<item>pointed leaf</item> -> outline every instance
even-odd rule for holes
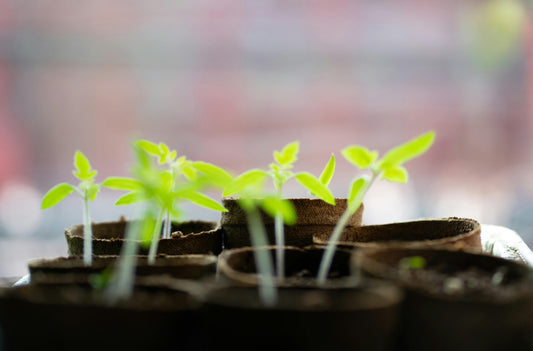
[[[296,211],[293,204],[288,200],[270,196],[271,197],[267,197],[261,201],[261,206],[264,211],[270,216],[274,218],[279,212],[282,215],[284,223],[288,225],[292,225],[296,224],[297,220],[297,216]]]
[[[231,175],[227,172],[221,168],[212,164],[206,162],[196,161],[192,165],[196,170],[200,172],[205,174],[210,182],[220,187],[224,188],[230,184],[233,179]]]
[[[384,170],[388,168],[400,165],[424,153],[430,148],[435,138],[435,132],[431,131],[424,134],[394,148],[389,151],[384,155],[379,164],[379,169]]]
[[[274,157],[277,162],[281,165],[287,165],[292,163],[296,161],[297,159],[297,155],[299,151],[299,142],[295,141],[286,145],[281,152],[281,153],[277,151],[274,152]]]
[[[379,154],[375,151],[369,151],[366,147],[355,145],[351,145],[353,146],[349,146],[342,150],[342,153],[345,159],[356,166],[361,169],[365,169],[369,167],[376,159]]]
[[[261,170],[257,169],[253,169],[243,173],[237,177],[225,188],[223,196],[228,196],[236,194],[241,192],[247,189],[258,185],[262,183],[265,179],[267,177],[267,173]]]
[[[408,173],[406,169],[404,167],[400,166],[396,166],[394,167],[390,167],[384,170],[382,176],[382,178],[391,182],[402,183],[407,183],[408,179]]]
[[[90,201],[94,201],[97,195],[100,190],[100,186],[96,184],[92,184],[87,190],[87,196]]]
[[[62,183],[55,186],[48,191],[43,197],[41,205],[41,209],[46,209],[54,206],[63,200],[67,196],[72,193],[75,189],[73,186],[67,183]]]
[[[97,173],[97,171],[91,169],[91,166],[87,158],[81,151],[77,150],[74,157],[74,165],[76,169],[73,173],[76,177],[82,181],[86,181],[95,177]]]
[[[160,151],[159,145],[156,144],[147,140],[138,140],[136,143],[137,146],[148,153],[155,156],[160,156],[161,152]]]
[[[369,184],[369,180],[367,176],[363,176],[353,181],[351,187],[348,199],[348,207],[356,207],[355,210],[359,207],[365,192]]]
[[[217,211],[223,212],[227,212],[227,209],[216,201],[205,195],[198,192],[192,191],[188,191],[190,192],[185,192],[181,193],[181,196],[186,199],[200,206]]]
[[[129,191],[138,190],[142,188],[142,182],[136,179],[124,177],[108,177],[103,181],[101,185],[107,188],[115,190],[125,190]]]
[[[330,159],[321,174],[320,178],[320,182],[325,185],[329,185],[335,171],[336,161],[334,154],[333,153]]]
[[[115,206],[129,205],[139,203],[144,201],[148,199],[142,194],[138,192],[131,192],[122,196],[116,201]]]
[[[315,196],[330,204],[334,205],[335,201],[334,197],[331,192],[321,181],[311,174],[306,172],[300,172],[295,177],[298,182],[305,187]]]

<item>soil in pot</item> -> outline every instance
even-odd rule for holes
[[[200,303],[193,293],[184,286],[168,285],[156,285],[143,283],[137,285],[132,298],[114,306],[107,305],[98,291],[82,285],[53,285],[33,284],[11,288],[0,289],[0,328],[3,333],[4,351],[29,350],[140,350],[194,350],[201,349],[203,339],[199,309]]]
[[[222,250],[222,231],[218,222],[197,220],[198,221],[187,221],[172,224],[172,237],[160,239],[157,253],[171,255],[194,254],[219,254]],[[122,246],[125,240],[126,226],[131,222],[126,220],[122,217],[119,221],[109,222],[93,223],[92,227],[93,235],[93,255],[119,255]],[[83,225],[79,224],[71,227],[65,230],[65,235],[68,247],[68,254],[72,256],[79,256],[83,255]],[[140,255],[148,255],[148,249],[141,249]]]
[[[481,252],[482,248],[480,235],[481,231],[480,223],[474,219],[450,217],[439,219],[424,219],[420,220],[354,227],[347,227],[337,245],[342,247],[359,248],[402,247],[408,248],[413,247],[447,247],[460,250],[467,250]],[[313,235],[314,244],[326,245],[332,233],[323,232]]]
[[[74,256],[68,257],[49,258],[32,260],[28,264],[28,268],[30,275],[31,283],[61,283],[65,282],[82,283],[89,283],[94,275],[101,273],[106,269],[112,269],[117,261],[119,256],[93,256],[92,266],[85,266],[82,257]],[[217,257],[213,255],[192,254],[190,255],[181,255],[173,256],[159,255],[153,264],[148,264],[147,256],[139,256],[137,261],[136,270],[136,276],[157,276],[164,275],[169,277],[182,279],[203,280],[213,279],[216,272]]]
[[[355,289],[322,289],[288,288],[280,289],[278,303],[270,308],[261,305],[256,288],[236,287],[221,287],[210,290],[204,300],[203,308],[205,316],[209,349],[256,350],[390,350],[394,342],[398,310],[402,295],[401,291],[394,285],[382,285]]]
[[[391,280],[406,288],[406,297],[401,320],[401,348],[409,350],[531,350],[533,343],[533,271],[530,267],[511,261],[492,256],[451,250],[433,249],[367,249],[359,252],[356,259],[362,269],[373,276]],[[406,260],[413,257],[422,257],[426,263],[424,267],[415,269],[406,266]]]
[[[302,247],[313,244],[313,236],[323,233],[331,233],[335,225],[345,210],[347,205],[347,199],[335,199],[336,205],[331,205],[319,199],[301,198],[288,199],[293,203],[296,210],[297,216],[297,223],[292,226],[285,226],[285,245]],[[228,249],[242,247],[251,245],[250,240],[250,235],[248,230],[246,214],[239,205],[236,198],[225,198],[221,201],[228,211],[222,213],[220,223],[224,233],[224,248]],[[275,227],[273,218],[263,213],[263,222],[266,228],[268,236],[268,242],[273,245],[276,244],[275,239]],[[362,222],[362,217],[364,209],[363,203],[354,215],[353,215],[348,223],[348,227],[360,226]]]

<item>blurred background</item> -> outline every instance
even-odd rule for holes
[[[301,149],[295,169],[319,174],[333,152],[337,157],[337,170],[330,185],[336,197],[346,197],[351,178],[359,173],[340,156],[341,149],[355,143],[383,152],[426,131],[436,130],[436,143],[425,155],[407,164],[411,177],[408,185],[377,182],[365,199],[364,223],[382,223],[429,217],[467,216],[483,223],[502,225],[517,231],[528,245],[533,246],[533,49],[532,2],[516,0],[423,0],[286,0],[282,1],[176,0],[132,1],[0,0],[0,277],[24,276],[28,259],[67,255],[63,229],[82,222],[82,200],[72,195],[53,209],[40,210],[40,201],[45,192],[58,182],[74,182],[72,161],[76,149],[82,150],[99,172],[98,182],[109,176],[128,176],[133,157],[130,142],[136,138],[162,141],[190,159],[210,161],[237,174],[254,167],[267,168],[273,153],[291,141],[300,140]],[[98,222],[133,216],[132,208],[113,206],[120,193],[104,189],[90,206],[93,220]],[[219,219],[219,214],[192,206],[186,212],[190,219]],[[293,181],[286,188],[286,197],[309,196]]]

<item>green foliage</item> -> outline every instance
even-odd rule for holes
[[[41,208],[46,209],[54,206],[62,201],[63,199],[74,191],[75,191],[75,187],[67,183],[62,183],[55,186],[48,191],[45,195],[42,200]]]
[[[329,185],[334,173],[336,164],[336,159],[334,155],[333,153],[330,159],[323,170],[319,178],[321,183],[326,186]]]
[[[406,257],[401,259],[399,263],[400,268],[403,269],[421,269],[425,267],[426,267],[427,263],[424,257],[420,256],[413,256],[409,257]]]

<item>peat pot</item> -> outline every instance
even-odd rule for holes
[[[359,268],[366,274],[391,281],[405,288],[406,296],[402,311],[400,337],[400,350],[467,350],[471,351],[512,350],[531,350],[533,343],[533,270],[529,267],[516,262],[489,255],[446,249],[382,248],[382,249],[361,249],[354,257],[354,265]]]
[[[285,235],[285,245],[302,247],[313,244],[313,235],[330,234],[345,210],[347,205],[347,199],[335,199],[336,205],[331,205],[319,199],[303,198],[294,198],[290,200],[294,206],[297,214],[297,224],[284,227]],[[246,214],[239,205],[237,199],[232,197],[223,198],[222,203],[228,211],[221,214],[220,224],[223,230],[224,239],[224,248],[228,249],[247,246],[251,246]],[[272,217],[263,214],[262,219],[267,231],[269,244],[275,244],[275,225]],[[357,212],[353,215],[348,223],[348,228],[360,226],[362,222],[362,217],[364,209],[364,205],[362,203]]]
[[[160,239],[158,247],[158,253],[170,255],[193,254],[219,254],[222,250],[222,232],[219,226],[218,222],[197,220],[195,221],[187,221],[172,224],[172,237]],[[93,238],[92,242],[94,255],[119,255],[122,246],[125,241],[126,226],[132,221],[126,221],[123,217],[120,221],[110,222],[92,223]],[[78,224],[65,230],[65,235],[68,247],[68,254],[72,256],[79,256],[83,255],[83,224]],[[141,249],[140,254],[147,255],[149,249]]]
[[[358,248],[403,247],[407,248],[418,247],[447,247],[459,250],[465,250],[478,252],[482,251],[480,223],[474,219],[450,217],[438,219],[426,219],[375,225],[367,225],[356,227],[348,227],[343,233],[338,243],[339,247]],[[313,235],[313,243],[320,245],[326,245],[332,233],[322,232]]]
[[[172,284],[137,283],[133,297],[111,306],[104,299],[101,291],[92,289],[88,285],[32,284],[0,289],[0,330],[3,337],[0,341],[0,349],[5,351],[28,350],[195,350],[203,348],[202,341],[206,338],[202,333],[200,314],[200,303],[196,296],[186,285],[178,285],[174,280]]]

